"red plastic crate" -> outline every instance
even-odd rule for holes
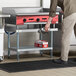
[[[48,42],[41,40],[37,40],[34,45],[35,47],[46,48],[48,47]]]

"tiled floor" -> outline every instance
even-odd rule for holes
[[[11,71],[12,68],[8,66],[11,66],[14,67],[14,70],[16,70],[17,69],[17,70],[20,70],[21,69],[21,71],[17,71],[17,72],[9,72],[9,71],[7,71],[9,69],[3,70],[4,68],[2,69],[1,66],[0,66],[0,76],[76,76],[76,67],[74,62],[74,66],[71,66],[71,67],[65,67],[63,65],[58,65],[58,66],[63,66],[63,67],[60,67],[58,68],[59,67],[55,68],[54,66],[55,66],[55,64],[53,65],[53,63],[48,61],[51,61],[50,57],[49,56],[43,56],[43,57],[40,57],[38,54],[37,56],[32,56],[32,57],[30,56],[29,58],[27,57],[26,58],[22,58],[20,59],[21,64],[17,62],[17,60],[12,58],[11,59],[8,59],[7,58],[0,65],[2,65],[2,66],[7,68],[7,67],[10,68]],[[50,64],[50,66],[43,67],[39,66],[39,65],[43,65],[44,66],[44,64],[46,65],[49,65]],[[32,66],[31,62],[30,64],[27,64],[27,62],[30,62],[31,61],[33,63],[34,63],[33,66]],[[26,69],[25,67],[27,67],[27,65],[31,65],[27,68],[27,70],[23,70],[23,68]],[[37,62],[40,62],[40,64],[39,63],[37,65],[35,65]],[[49,67],[53,65],[54,68]],[[15,63],[19,64],[19,65],[15,65]],[[39,69],[38,67],[41,67],[42,69]],[[22,65],[23,67],[21,68],[21,66],[20,65]],[[28,70],[29,67],[31,70]],[[32,69],[36,69],[36,70],[32,70]],[[11,64],[12,62],[14,65]],[[36,63],[35,61],[37,61]],[[47,62],[49,62],[48,64]],[[51,65],[50,63],[52,63]],[[33,68],[33,66],[35,67]],[[18,67],[20,67],[19,69]],[[32,67],[32,69],[30,67]],[[7,63],[7,64],[4,63]],[[48,67],[48,68],[45,68]],[[45,63],[43,64],[43,63]],[[38,65],[38,67],[37,66]],[[31,58],[30,57],[31,57]],[[56,58],[57,58],[57,57]],[[26,64],[25,64],[26,63]],[[47,64],[46,63],[47,63]],[[8,65],[7,65],[8,64]],[[11,64],[11,65],[10,64]],[[4,65],[4,66],[3,66]],[[57,66],[57,65],[56,65]],[[17,68],[18,68],[18,69]]]

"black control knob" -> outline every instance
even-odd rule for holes
[[[37,22],[41,21],[39,20],[41,19],[37,18]]]
[[[26,22],[26,19],[23,19],[23,22]]]

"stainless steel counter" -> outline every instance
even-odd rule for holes
[[[35,13],[20,13],[15,15],[20,15],[18,16],[23,15],[49,15],[49,12],[39,12]],[[56,12],[56,14],[59,14],[59,12]]]

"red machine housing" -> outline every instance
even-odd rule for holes
[[[16,16],[16,25],[24,25],[24,23],[35,22],[47,22],[49,17],[48,15],[33,15],[27,16],[29,15],[25,16],[27,15],[23,16]],[[52,24],[56,24],[58,21],[58,16],[57,14],[54,18],[53,16],[53,19],[51,23]]]

